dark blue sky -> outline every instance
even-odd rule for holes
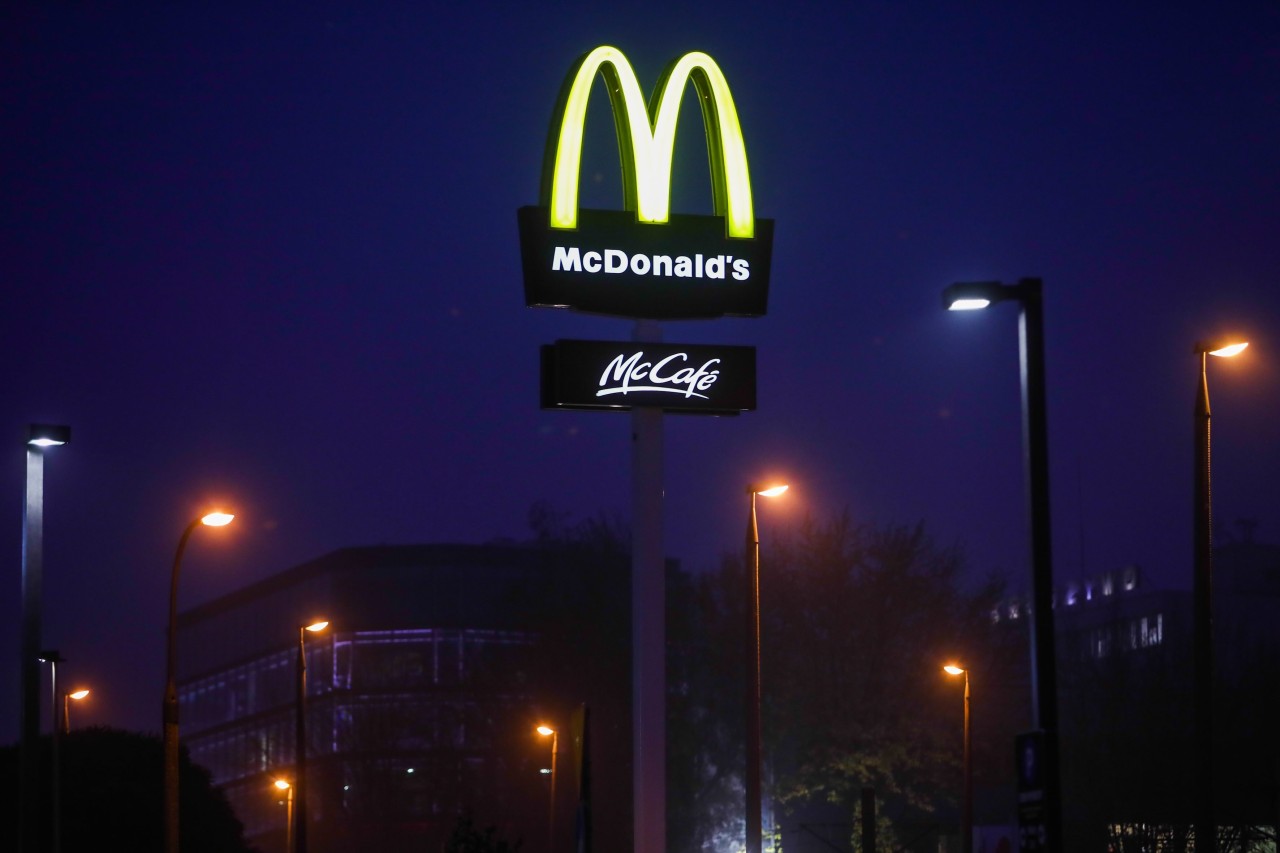
[[[809,513],[928,525],[938,539],[967,547],[974,577],[1004,569],[1017,587],[1027,577],[1015,308],[955,316],[940,310],[940,290],[955,280],[1044,277],[1056,570],[1062,581],[1138,563],[1157,586],[1190,586],[1191,425],[1197,339],[1237,330],[1254,341],[1244,358],[1213,364],[1215,506],[1220,519],[1258,518],[1257,537],[1280,542],[1280,288],[1280,10],[1267,2],[1173,10],[1165,4],[882,3],[562,5],[487,3],[150,4],[8,3],[0,14],[0,278],[0,434],[10,441],[0,472],[0,553],[10,555],[0,606],[3,695],[16,693],[24,427],[35,420],[71,424],[74,443],[47,456],[45,640],[71,660],[65,671],[99,689],[78,720],[158,730],[168,569],[183,524],[216,499],[240,513],[231,529],[197,532],[184,563],[183,608],[345,545],[524,538],[529,505],[542,499],[575,517],[629,512],[629,420],[623,415],[538,410],[538,346],[562,337],[627,339],[631,322],[523,307],[515,208],[536,202],[545,135],[562,78],[578,55],[604,42],[624,49],[647,89],[667,62],[691,48],[711,53],[729,78],[744,125],[758,215],[777,220],[770,311],[763,319],[664,323],[668,342],[749,344],[759,348],[759,411],[728,419],[667,418],[667,551],[699,569],[741,545],[747,481],[778,473],[795,488],[760,511],[765,541]],[[595,98],[583,171],[584,206],[620,206],[616,150],[604,98]],[[707,213],[709,193],[698,113],[683,112],[674,209]],[[0,706],[0,735],[16,737],[16,698]]]

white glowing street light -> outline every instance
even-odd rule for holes
[[[40,811],[38,750],[40,701],[41,606],[42,601],[44,478],[44,453],[46,449],[68,443],[70,439],[70,427],[61,425],[30,424],[26,444],[26,467],[22,548],[20,677],[20,705],[21,735],[19,749],[19,797],[18,840],[20,853],[31,853],[40,847],[35,820]]]
[[[1062,853],[1061,806],[1058,743],[1057,683],[1053,606],[1053,591],[1047,415],[1044,346],[1042,280],[1038,278],[1023,278],[1011,286],[998,282],[965,282],[952,284],[943,291],[943,306],[952,311],[978,310],[1003,301],[1015,302],[1020,306],[1019,326],[1024,458],[1030,538],[1032,585],[1031,668],[1033,720],[1043,742],[1044,813],[1045,849],[1052,853]]]
[[[166,657],[166,683],[162,709],[164,765],[164,853],[179,853],[179,710],[175,674],[177,605],[177,590],[182,558],[188,540],[197,527],[204,526],[218,527],[227,526],[235,516],[218,510],[193,520],[185,527],[178,544],[171,572]]]
[[[1194,770],[1196,791],[1194,821],[1197,850],[1216,850],[1216,822],[1212,791],[1213,764],[1212,757],[1212,693],[1213,671],[1212,638],[1212,576],[1213,572],[1210,411],[1207,375],[1207,356],[1226,358],[1239,355],[1249,344],[1239,338],[1197,342],[1193,348],[1200,361],[1200,373],[1194,408],[1193,553],[1193,623],[1194,655],[1193,659],[1195,742]]]
[[[757,496],[774,497],[783,494],[790,487],[785,484],[762,485],[754,484],[747,487],[750,500],[746,539],[745,582],[747,587],[745,664],[747,679],[745,703],[746,717],[746,765],[744,783],[746,799],[745,820],[745,853],[762,853],[762,755],[760,639],[759,546],[756,504]]]

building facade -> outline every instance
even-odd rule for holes
[[[549,808],[572,809],[573,788],[562,778],[559,805],[550,802],[550,744],[533,733],[539,721],[566,727],[569,707],[592,699],[609,708],[608,685],[575,683],[574,673],[591,672],[573,660],[573,648],[585,655],[588,648],[565,637],[565,611],[583,606],[572,594],[592,585],[574,561],[555,549],[509,545],[427,545],[342,549],[180,615],[179,691],[183,741],[194,762],[208,768],[245,825],[247,837],[265,851],[285,850],[291,793],[273,787],[276,779],[295,781],[299,646],[305,647],[308,847],[313,851],[437,849],[465,816],[536,852],[548,844]],[[560,740],[560,774],[573,765],[570,738]],[[330,621],[325,631],[304,634],[300,628],[320,618]],[[625,665],[614,679],[625,685]]]

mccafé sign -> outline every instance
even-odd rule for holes
[[[540,206],[523,207],[518,211],[526,305],[559,307],[632,318],[683,319],[762,315],[766,312],[774,222],[755,218],[744,141],[734,101],[723,73],[708,54],[690,51],[666,68],[648,105],[631,66],[619,49],[603,45],[585,55],[570,71],[561,92],[545,154]],[[597,73],[605,78],[619,141],[625,210],[591,210],[578,208],[579,172],[588,99]],[[715,216],[675,214],[669,210],[672,161],[680,100],[689,81],[694,84],[701,108],[709,158]]]
[[[756,408],[755,377],[755,348],[742,346],[680,345],[652,343],[562,340],[542,348],[542,404],[544,408],[604,409],[624,410],[639,406],[651,406],[674,412],[730,415]]]

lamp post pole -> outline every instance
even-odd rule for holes
[[[961,821],[962,845],[962,853],[973,853],[973,798],[972,775],[971,730],[970,674],[967,667],[961,667],[957,664],[950,664],[943,667],[944,671],[951,675],[964,675],[963,755],[963,791]]]
[[[1207,355],[1229,357],[1238,354],[1248,345],[1244,342],[1197,342],[1194,349],[1200,360],[1200,374],[1194,407],[1193,547],[1193,623],[1194,651],[1193,659],[1195,744],[1194,748],[1195,804],[1193,809],[1196,853],[1212,853],[1216,848],[1216,821],[1212,790],[1213,768],[1212,752],[1213,638],[1212,577],[1213,572],[1210,409],[1207,376]]]
[[[746,762],[744,782],[746,800],[745,819],[745,853],[762,853],[762,782],[761,663],[759,568],[759,539],[756,504],[758,495],[772,497],[788,490],[786,485],[767,487],[748,485],[749,513],[745,539],[746,639],[744,662],[746,673]]]
[[[541,725],[536,729],[542,736],[551,736],[550,799],[548,829],[548,844],[547,849],[548,853],[555,853],[555,836],[557,793],[558,759],[558,729],[545,725]]]
[[[51,810],[52,852],[57,853],[61,850],[61,739],[63,727],[59,711],[62,706],[58,699],[59,693],[57,669],[58,664],[66,661],[57,650],[45,650],[40,653],[40,660],[50,665],[50,703],[52,716],[51,741]]]
[[[761,779],[761,698],[760,643],[759,564],[759,540],[756,508],[757,490],[753,487],[749,487],[750,509],[746,537],[746,630],[747,640],[745,662],[746,675],[746,767],[745,772],[746,816],[746,853],[761,853],[762,842]]]
[[[296,771],[294,783],[292,816],[295,824],[293,833],[295,853],[307,853],[306,783],[307,773],[306,696],[306,664],[305,641],[306,633],[322,631],[330,623],[322,620],[298,628],[298,639],[296,675],[295,732]]]
[[[971,720],[970,675],[966,668],[965,675],[963,736],[963,768],[964,778],[962,828],[964,835],[962,849],[964,853],[973,853],[973,776],[971,738]]]
[[[185,548],[192,533],[199,525],[222,526],[228,523],[235,517],[218,511],[193,520],[185,528],[180,538],[172,564],[166,642],[166,680],[162,711],[163,771],[164,853],[179,853],[179,710],[175,674],[176,648],[177,596],[180,568]]]
[[[41,602],[42,594],[44,477],[44,449],[64,444],[70,440],[70,427],[32,423],[29,427],[26,449],[26,467],[22,553],[20,676],[21,681],[19,762],[20,766],[19,825],[19,853],[34,853],[38,848],[36,817],[40,810],[38,749],[40,702]]]
[[[294,786],[283,779],[278,779],[274,783],[276,789],[284,791],[286,798],[286,828],[284,853],[293,853],[293,825],[294,803]]]
[[[1037,278],[1024,278],[1014,285],[987,282],[954,284],[944,291],[944,306],[953,310],[983,308],[996,301],[1016,300],[1020,305],[1019,326],[1020,360],[1024,456],[1032,573],[1031,668],[1034,726],[1042,732],[1045,821],[1045,849],[1052,853],[1062,852],[1055,637],[1053,611],[1053,586],[1042,294],[1042,281]]]
[[[305,642],[306,628],[300,626],[298,632],[297,662],[296,671],[295,736],[296,765],[295,780],[293,791],[294,797],[293,817],[295,824],[293,835],[296,853],[305,853],[307,847],[306,832],[306,773],[307,751],[306,728],[306,667]]]

